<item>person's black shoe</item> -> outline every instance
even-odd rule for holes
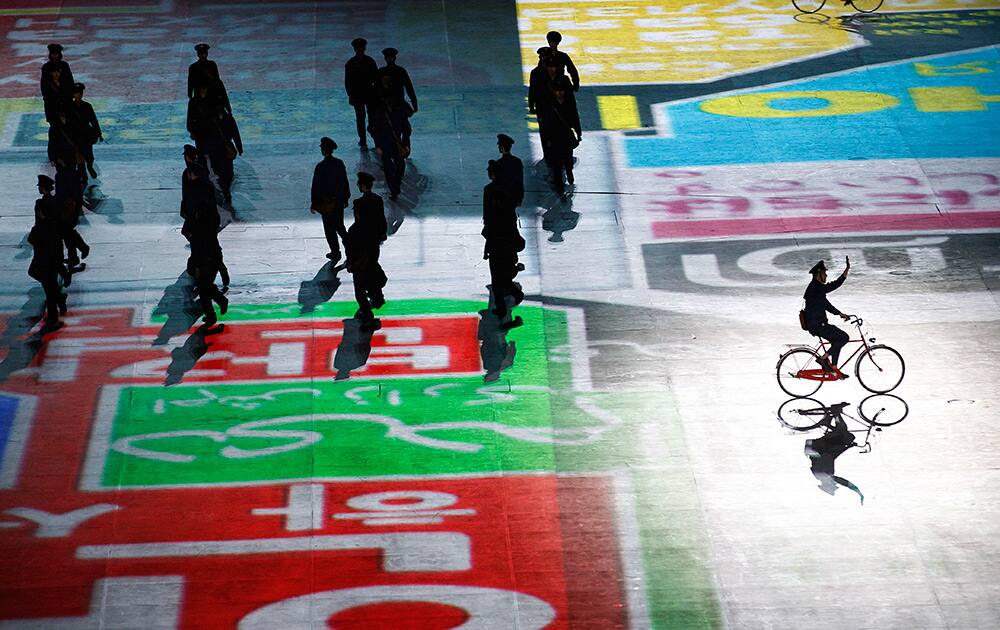
[[[219,295],[216,300],[219,305],[220,310],[220,314],[225,315],[228,309],[229,304],[229,300],[223,295]]]
[[[92,178],[96,179],[98,178],[98,174],[92,162],[87,165],[87,169],[91,177]]]
[[[368,332],[373,332],[378,330],[382,328],[381,320],[377,318],[372,318],[371,320],[363,321],[360,325],[361,330]]]
[[[386,301],[384,296],[380,295],[371,301],[371,305],[373,309],[379,309],[385,305]]]
[[[60,315],[65,315],[67,312],[67,294],[62,294],[58,302],[58,310]]]
[[[525,266],[524,264],[519,262],[515,267],[515,269],[519,272],[523,271],[525,270]]]
[[[80,248],[80,255],[82,259],[86,259],[89,255],[90,251],[90,246],[86,244],[82,244]]]
[[[821,367],[824,372],[831,373],[834,371],[827,358],[819,357],[816,361]]]
[[[215,325],[218,321],[217,317],[214,311],[212,311],[204,315],[203,320],[206,327],[211,327]]]
[[[326,254],[326,258],[332,261],[336,264],[341,258],[341,252],[331,252]]]
[[[70,268],[74,268],[80,264],[80,259],[76,256],[65,259],[65,264]]]

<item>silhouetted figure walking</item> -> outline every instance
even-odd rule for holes
[[[577,68],[568,54],[557,49],[562,40],[562,35],[556,31],[549,31],[546,36],[547,42],[551,51],[551,58],[559,65],[559,75],[564,75],[567,71],[572,82],[572,88],[574,92],[578,91],[580,86],[580,78]]]
[[[59,210],[58,222],[61,235],[66,248],[66,263],[72,271],[82,271],[81,258],[86,259],[90,252],[90,248],[79,233],[77,229],[83,206],[83,187],[78,170],[60,161],[57,165],[55,181],[55,197]]]
[[[564,195],[566,183],[573,187],[575,180],[573,172],[574,150],[582,140],[582,129],[575,99],[570,89],[570,82],[565,76],[556,78],[553,85],[553,98],[549,107],[540,111],[539,118],[544,120],[544,124],[540,124],[540,133],[545,159],[549,167],[555,190],[560,195]]]
[[[378,84],[382,97],[388,99],[394,106],[401,105],[411,115],[418,111],[417,97],[411,80],[405,68],[396,64],[398,53],[396,48],[384,48],[382,52],[386,64],[378,70]],[[404,98],[404,93],[409,99],[408,105]]]
[[[63,262],[63,248],[58,215],[58,206],[51,194],[55,182],[46,175],[38,175],[38,189],[42,197],[35,203],[35,223],[30,232],[27,239],[33,248],[33,257],[28,269],[28,275],[40,283],[45,294],[45,319],[44,330],[54,330],[62,326],[58,316],[66,313],[66,297],[59,285],[58,281],[61,276],[65,286],[69,286],[71,277]]]
[[[338,145],[329,136],[320,139],[320,148],[324,159],[315,166],[311,189],[311,199],[310,212],[319,213],[322,219],[325,237],[330,250],[326,257],[336,264],[341,258],[341,251],[338,241],[338,234],[343,241],[346,250],[347,232],[344,221],[344,211],[350,199],[350,189],[345,166],[340,159],[332,156]]]
[[[40,87],[42,95],[46,120],[50,123],[54,121],[57,113],[66,108],[72,98],[74,79],[71,69],[67,62],[63,60],[62,52],[64,48],[59,44],[48,44],[48,61],[43,65],[41,70]]]
[[[537,48],[538,64],[530,72],[529,76],[528,97],[528,108],[530,113],[538,115],[539,109],[546,107],[551,98],[551,80],[547,64],[552,52],[548,46]],[[558,68],[555,64],[552,68]]]
[[[371,191],[374,180],[373,176],[364,172],[360,172],[356,183],[362,195],[353,201],[354,222],[348,231],[347,248],[347,269],[353,276],[355,295],[359,308],[355,316],[361,323],[362,329],[375,330],[381,326],[380,321],[374,317],[373,309],[380,309],[385,303],[383,289],[387,282],[385,274],[379,263],[380,245],[387,237],[387,224],[385,219],[383,199]]]
[[[399,105],[394,105],[388,98],[383,98],[371,120],[373,136],[377,155],[380,157],[389,193],[389,200],[396,200],[401,191],[401,187],[406,168],[405,158],[409,155],[408,142],[409,142],[410,126],[406,109]]]
[[[103,136],[101,128],[92,105],[83,99],[85,85],[77,82],[74,87],[72,100],[68,108],[69,114],[68,118],[77,149],[79,150],[86,165],[87,170],[92,178],[97,178],[97,173],[94,164],[93,146],[98,142],[103,142]]]
[[[349,104],[353,106],[356,116],[357,133],[359,138],[358,146],[367,147],[366,132],[366,113],[371,116],[372,103],[376,97],[376,83],[378,79],[378,67],[375,60],[365,54],[367,42],[364,38],[357,38],[350,42],[356,54],[345,63],[345,87],[349,100]]]
[[[515,305],[524,299],[523,292],[515,286],[513,279],[516,273],[517,254],[524,249],[525,243],[518,230],[515,206],[504,187],[496,180],[498,167],[498,162],[490,160],[487,171],[491,181],[484,187],[483,198],[483,226],[482,235],[485,239],[484,256],[489,262],[494,307],[493,312],[502,320],[508,315],[507,296],[512,297]]]
[[[204,261],[209,260],[221,278],[224,292],[228,289],[230,278],[217,237],[220,223],[214,188],[209,177],[209,172],[204,159],[193,145],[184,145],[184,156],[186,167],[182,175],[182,196],[180,214],[184,221],[181,232],[191,245],[191,254],[188,261],[188,273],[197,280],[199,268],[204,266]],[[214,297],[214,293],[209,289],[209,295]],[[212,250],[206,255],[206,250]],[[214,288],[214,274],[212,280]]]
[[[514,143],[514,139],[505,134],[497,134],[497,144],[500,156],[497,162],[497,169],[496,180],[507,192],[515,207],[520,207],[523,202],[524,194],[524,174],[522,161],[510,152]]]
[[[207,59],[210,46],[206,43],[200,43],[194,46],[198,59],[190,65],[188,72],[187,95],[190,100],[197,94],[198,88],[203,86],[208,89],[209,95],[212,99],[222,103],[226,110],[231,114],[232,110],[227,91],[221,79],[217,64],[212,60]]]

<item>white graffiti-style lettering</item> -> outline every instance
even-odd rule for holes
[[[602,437],[606,432],[623,424],[619,417],[599,407],[593,401],[577,396],[573,401],[576,407],[590,417],[599,421],[597,425],[570,427],[516,427],[493,421],[472,421],[440,422],[410,425],[394,417],[377,414],[311,414],[245,422],[222,431],[204,430],[185,430],[158,432],[121,437],[112,443],[111,449],[123,454],[140,458],[175,463],[190,463],[197,459],[196,455],[150,449],[137,445],[142,443],[189,438],[207,439],[220,444],[226,444],[218,454],[228,459],[245,459],[269,456],[309,447],[323,439],[323,434],[317,431],[280,428],[298,424],[314,425],[327,422],[363,422],[383,425],[387,429],[384,437],[434,449],[475,454],[485,447],[481,443],[432,438],[426,434],[443,431],[453,432],[458,430],[489,431],[521,442],[573,445],[593,443]],[[241,448],[227,443],[238,438],[276,440],[291,440],[286,443],[251,449]],[[512,395],[491,391],[481,393],[505,400]]]
[[[202,407],[212,403],[249,411],[259,409],[265,402],[275,402],[278,396],[293,394],[306,394],[314,398],[321,396],[322,392],[318,389],[306,388],[287,388],[271,391],[256,395],[248,396],[237,395],[219,396],[207,389],[198,389],[198,393],[202,395],[202,398],[179,400],[160,399],[154,402],[154,413],[161,414],[166,413],[166,404],[187,408],[196,407]]]

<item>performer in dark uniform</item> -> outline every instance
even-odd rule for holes
[[[336,264],[341,258],[341,252],[338,240],[338,234],[343,241],[345,249],[347,245],[347,232],[344,222],[344,211],[350,199],[350,189],[345,166],[340,159],[333,157],[333,152],[338,146],[329,136],[320,139],[320,148],[324,159],[315,166],[311,189],[311,200],[310,211],[321,215],[325,235],[330,251],[326,256]]]
[[[66,313],[66,297],[59,285],[59,277],[63,278],[64,286],[69,286],[71,277],[63,262],[63,249],[58,217],[58,208],[51,194],[55,182],[46,175],[38,175],[38,188],[42,198],[35,203],[35,223],[26,240],[33,246],[33,257],[28,269],[28,275],[40,283],[45,294],[45,322],[43,330],[50,331],[62,327],[58,316]]]
[[[68,105],[72,97],[74,78],[68,63],[63,60],[63,47],[59,44],[48,44],[48,60],[42,67],[41,71],[40,86],[43,99],[46,120],[50,123],[54,121],[57,113]]]
[[[514,143],[514,139],[505,134],[497,134],[497,145],[501,157],[497,161],[497,172],[496,181],[507,190],[509,197],[514,203],[515,207],[519,207],[523,204],[524,192],[524,178],[522,161],[510,152]]]
[[[93,146],[98,142],[103,142],[103,134],[92,105],[82,99],[86,85],[77,82],[74,86],[73,98],[68,109],[70,125],[77,147],[81,153],[86,165],[87,170],[92,178],[97,178],[97,173],[94,167],[94,161]]]
[[[198,92],[188,105],[187,128],[199,152],[208,156],[212,172],[216,175],[223,195],[223,200],[226,205],[231,205],[231,187],[234,175],[233,162],[237,155],[243,155],[243,146],[236,121],[220,102],[213,102],[205,86],[199,86]]]
[[[90,252],[90,248],[79,233],[77,229],[83,206],[83,186],[77,169],[70,167],[61,161],[57,163],[55,182],[55,197],[59,212],[57,219],[62,238],[67,252],[66,262],[72,271],[83,271],[83,266],[79,267],[81,259],[86,259]]]
[[[549,107],[539,112],[539,120],[544,119],[544,124],[540,124],[540,134],[546,161],[549,166],[557,194],[563,195],[565,191],[565,182],[572,186],[575,181],[573,171],[573,151],[582,139],[582,129],[575,99],[570,89],[569,79],[563,76],[555,79],[553,87],[553,98]]]
[[[813,277],[804,294],[805,304],[804,314],[806,327],[809,333],[830,341],[830,348],[827,354],[819,359],[824,371],[833,372],[838,364],[840,351],[849,340],[849,335],[842,330],[828,323],[826,312],[838,315],[845,321],[850,320],[853,316],[842,313],[827,300],[827,294],[839,288],[845,281],[850,269],[849,258],[846,258],[846,268],[835,281],[827,284],[827,270],[823,261],[820,261],[809,270]]]
[[[580,79],[578,71],[571,58],[567,53],[558,50],[558,45],[562,41],[562,37],[560,33],[556,31],[551,31],[547,33],[546,39],[552,52],[551,56],[557,63],[559,67],[559,74],[564,75],[567,71],[572,82],[572,88],[574,92],[578,91],[580,86]]]
[[[206,86],[209,90],[209,96],[221,102],[231,115],[232,111],[227,91],[220,77],[219,71],[216,63],[208,58],[209,45],[205,43],[200,43],[194,46],[199,59],[189,66],[187,90],[188,98],[192,99],[197,93],[199,87]]]
[[[491,181],[484,187],[483,198],[483,226],[482,234],[485,239],[484,258],[489,261],[494,307],[494,312],[502,321],[508,314],[506,298],[511,295],[517,304],[523,299],[523,293],[513,283],[517,261],[517,254],[524,249],[525,243],[518,230],[515,207],[506,190],[496,179],[498,167],[498,162],[490,160],[487,171]]]
[[[201,260],[195,257],[195,239],[199,239],[197,245],[218,248],[212,254],[223,284],[222,293],[226,292],[230,283],[230,277],[216,236],[213,243],[211,235],[196,233],[207,225],[212,226],[216,235],[220,223],[214,189],[204,157],[191,145],[184,145],[184,156],[186,167],[182,175],[182,196],[180,214],[184,221],[181,231],[182,235],[192,244],[192,253],[188,262],[188,273],[196,278],[196,269]]]
[[[547,68],[547,62],[551,55],[551,50],[548,46],[537,48],[538,60],[538,65],[532,69],[529,76],[528,99],[528,109],[531,114],[537,114],[540,108],[547,106],[547,102],[551,99],[551,82]]]
[[[348,231],[347,248],[347,269],[353,276],[355,295],[359,308],[355,315],[364,330],[375,330],[381,327],[380,321],[374,317],[373,309],[379,309],[386,303],[382,290],[388,281],[379,263],[380,245],[387,239],[387,225],[384,214],[384,205],[382,199],[371,191],[374,180],[373,176],[362,171],[358,175],[357,185],[362,195],[353,202],[354,222]]]
[[[345,63],[345,89],[349,98],[349,104],[355,108],[357,131],[359,139],[358,146],[367,147],[366,132],[366,113],[371,117],[371,109],[376,93],[375,89],[379,71],[376,62],[370,57],[365,54],[367,42],[364,38],[357,38],[350,42],[356,54]]]
[[[376,152],[382,163],[390,200],[396,200],[400,193],[406,166],[405,158],[409,155],[409,143],[410,127],[406,103],[394,104],[389,98],[383,97],[379,106],[373,113],[371,123]]]
[[[383,98],[387,97],[393,105],[405,104],[404,91],[410,102],[407,106],[410,114],[418,112],[418,104],[413,85],[405,68],[396,64],[398,52],[395,48],[387,48],[382,51],[386,64],[378,70],[379,83]]]

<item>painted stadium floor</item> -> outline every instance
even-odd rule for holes
[[[1000,296],[1000,3],[971,0],[887,0],[881,14],[852,19],[835,0],[819,15],[797,19],[789,3],[774,0],[654,1],[221,2],[7,0],[0,9],[0,163],[4,185],[0,219],[0,628],[483,629],[987,629],[1000,627]],[[419,94],[411,157],[399,202],[386,204],[391,234],[381,253],[388,279],[382,329],[368,338],[357,329],[351,275],[332,272],[319,219],[307,211],[319,136],[335,137],[349,172],[381,169],[358,148],[341,72],[356,36],[369,39],[369,55],[394,45]],[[67,326],[44,337],[37,332],[43,292],[26,274],[36,174],[51,173],[37,79],[48,42],[58,41],[105,129],[81,233],[94,250],[70,287]],[[237,162],[233,209],[220,236],[233,281],[224,333],[199,333],[178,209],[185,128],[185,71],[202,39],[211,43],[247,148]],[[796,321],[811,265],[821,258],[839,275],[847,255],[853,272],[831,301],[906,359],[905,378],[890,395],[872,396],[853,373],[798,402],[778,388],[775,362],[792,345],[812,342]],[[488,266],[481,258],[481,190],[499,131],[514,137],[529,191],[520,213],[524,325],[505,335],[487,309]],[[523,85],[546,31],[559,30],[583,77],[578,99],[584,128],[573,197],[562,201],[548,190]],[[842,404],[859,448],[845,448],[840,433],[797,429],[823,420],[793,412]]]

